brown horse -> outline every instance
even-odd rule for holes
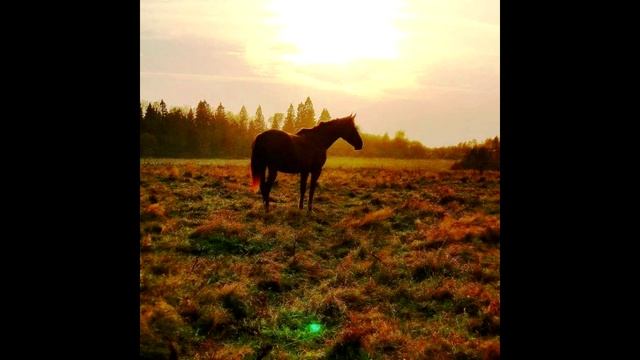
[[[327,149],[339,138],[343,138],[357,150],[363,149],[363,142],[354,124],[355,114],[350,116],[321,123],[313,128],[306,128],[299,130],[295,135],[279,130],[268,130],[256,136],[252,146],[251,164],[252,182],[252,189],[259,184],[266,212],[269,212],[269,194],[279,171],[286,173],[297,173],[301,175],[299,208],[303,210],[304,197],[306,189],[307,177],[311,174],[308,211],[312,211],[313,198],[317,182],[325,162]],[[270,170],[265,180],[266,167]]]

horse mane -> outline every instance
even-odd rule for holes
[[[318,129],[323,128],[329,125],[330,122],[334,122],[336,120],[333,120],[329,121],[320,123],[312,128],[303,128],[297,131],[296,134],[297,135],[304,135],[309,133],[313,133],[317,131]]]
[[[356,115],[350,115],[345,117],[333,119],[325,122],[322,122],[312,128],[303,128],[297,131],[296,134],[297,135],[305,136],[303,135],[308,134],[314,133],[321,129],[325,128],[325,127],[337,124],[346,120],[354,119]]]
[[[312,128],[303,128],[299,130],[294,134],[298,135],[303,136],[306,134],[314,132],[314,130],[316,127]]]

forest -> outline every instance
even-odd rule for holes
[[[332,120],[332,114],[324,107],[317,118],[312,100],[308,96],[305,101],[298,104],[296,109],[292,103],[285,112],[277,112],[266,119],[260,105],[251,116],[244,105],[237,113],[227,110],[221,102],[214,110],[206,100],[200,100],[195,109],[184,107],[168,107],[164,100],[154,102],[140,101],[140,130],[141,158],[249,158],[251,142],[256,135],[268,129],[280,129],[293,134],[301,128],[310,128],[321,122]],[[391,138],[387,133],[380,135],[361,133],[365,146],[361,151],[356,151],[344,141],[338,141],[329,150],[327,154],[337,156],[401,158],[406,159],[440,159],[461,160],[474,148],[488,149],[499,156],[500,141],[498,137],[479,143],[476,139],[452,146],[440,147],[428,147],[418,141],[409,139],[404,131],[399,130]]]

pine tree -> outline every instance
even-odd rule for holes
[[[270,119],[271,126],[269,127],[272,129],[280,129],[284,115],[283,113],[275,113]]]
[[[299,103],[297,107],[296,117],[294,123],[295,127],[295,131],[296,131],[304,127],[304,118],[305,114],[304,103]]]
[[[315,126],[316,125],[315,116],[315,112],[312,101],[311,101],[310,97],[307,97],[304,104],[304,106],[303,127],[310,128]]]
[[[145,112],[144,119],[146,121],[150,121],[155,119],[156,117],[157,112],[151,103],[150,104],[149,103]]]
[[[331,120],[331,117],[327,109],[325,108],[323,108],[323,109],[320,116],[318,120],[318,123],[325,122]]]
[[[214,120],[215,118],[216,122],[222,122],[226,121],[226,115],[224,105],[223,107],[222,103],[219,103],[219,105],[216,109],[216,111],[214,115]]]
[[[144,117],[144,126],[147,132],[151,134],[156,134],[159,126],[159,114],[150,102],[150,104],[147,107]]]
[[[255,125],[254,126],[257,133],[260,133],[266,130],[266,125],[264,117],[261,106],[259,105],[256,111],[256,115],[254,121]]]
[[[246,109],[244,105],[243,105],[238,115],[238,121],[240,128],[244,130],[245,131],[247,131],[249,123],[249,117]]]
[[[179,153],[186,143],[186,122],[184,118],[183,110],[177,107],[173,107],[168,113],[165,120],[165,133],[162,140],[163,146],[163,155],[166,156],[175,157]]]
[[[210,153],[214,156],[224,155],[228,151],[229,141],[228,137],[226,135],[228,132],[228,123],[224,106],[220,102],[212,118],[210,136],[211,136]]]
[[[198,104],[196,108],[195,121],[197,127],[202,128],[206,127],[209,124],[211,116],[211,111],[210,106],[205,100],[201,100]]]
[[[146,111],[144,115],[143,122],[145,131],[141,133],[141,139],[140,137],[142,151],[141,154],[143,156],[157,156],[158,144],[157,138],[156,136],[159,123],[159,114],[150,102],[147,107]]]
[[[166,118],[168,114],[166,103],[161,98],[160,107],[160,114],[162,119],[166,119]]]
[[[289,108],[288,108],[286,117],[283,125],[282,130],[289,133],[293,133],[295,130],[295,119],[294,108],[292,104],[290,104]]]
[[[238,120],[236,115],[231,111],[225,111],[225,117],[228,123],[231,124],[237,125]]]
[[[195,127],[195,116],[192,108],[190,108],[186,119],[187,125],[187,132],[186,136],[187,142],[185,151],[191,156],[195,156],[197,152],[197,131]]]
[[[203,100],[198,103],[196,110],[195,120],[196,136],[197,134],[195,141],[197,149],[197,156],[211,156],[210,152],[211,136],[210,132],[211,128],[210,124],[212,116],[210,106],[207,102]]]

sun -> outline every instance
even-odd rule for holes
[[[396,60],[399,56],[398,42],[402,37],[402,32],[396,28],[395,23],[400,13],[402,3],[398,1],[325,0],[321,1],[297,0],[274,0],[266,7],[271,14],[268,22],[276,28],[276,37],[281,46],[280,60],[299,65],[339,65],[357,62],[363,60]]]
[[[322,91],[334,91],[364,98],[379,98],[417,87],[417,68],[422,57],[416,56],[416,49],[424,49],[425,45],[416,46],[412,31],[411,4],[404,0],[325,0],[321,1],[299,0],[273,0],[260,6],[261,15],[256,20],[257,26],[247,27],[250,36],[246,36],[244,51],[245,59],[258,76],[287,84],[292,84]]]

